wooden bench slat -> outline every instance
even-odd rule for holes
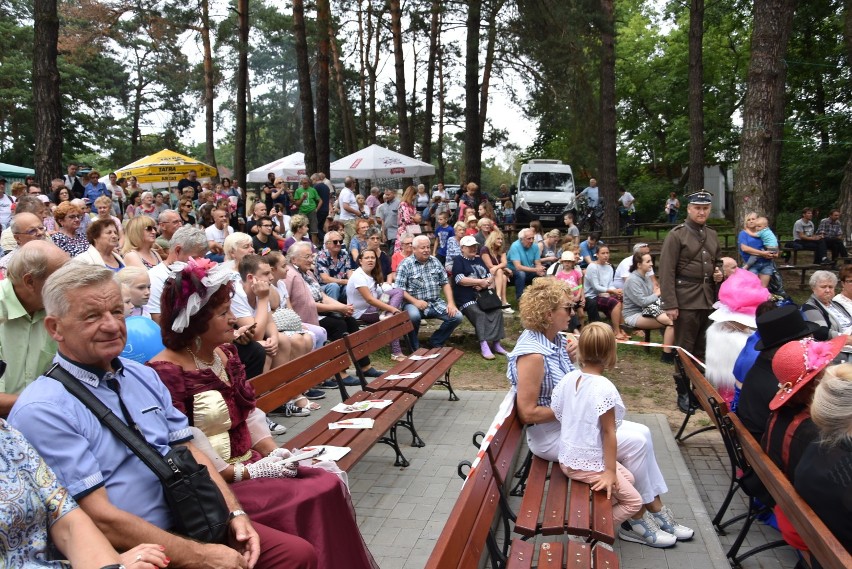
[[[565,566],[563,565],[564,553],[564,544],[560,542],[546,542],[539,545],[539,558],[538,565],[539,569],[545,568],[552,569],[560,569]],[[569,550],[570,552],[570,543]]]
[[[391,317],[368,326],[347,336],[349,347],[355,359],[360,359],[390,344],[394,339],[401,338],[414,330],[407,312],[403,311]]]
[[[545,502],[541,533],[544,535],[560,535],[564,533],[565,529],[565,511],[568,494],[569,480],[561,470],[558,463],[551,463],[551,468],[548,492]]]
[[[517,450],[521,445],[523,434],[523,425],[517,413],[513,413],[506,419],[505,428],[498,430],[487,450],[500,484],[504,484],[513,465]]]
[[[616,553],[610,549],[599,546],[595,546],[593,553],[593,564],[596,569],[619,569],[619,564],[618,557]]]
[[[371,391],[382,389],[397,389],[407,391],[418,396],[422,396],[436,383],[441,380],[449,369],[464,355],[463,351],[449,347],[433,349],[419,349],[413,353],[417,355],[424,355],[439,354],[438,358],[417,361],[408,359],[395,365],[380,377],[375,379],[366,386],[366,390]],[[386,380],[386,376],[412,372],[421,372],[418,377],[410,379]]]
[[[592,558],[592,546],[586,543],[575,541],[568,542],[566,566],[572,569],[580,569],[591,568]]]
[[[518,513],[514,531],[528,537],[536,535],[538,528],[539,515],[543,498],[548,467],[548,463],[534,456],[531,466],[526,489]]]
[[[598,540],[611,545],[614,541],[614,525],[612,517],[612,503],[603,492],[594,492],[592,496],[591,529],[591,537]]]
[[[590,512],[590,506],[589,495],[591,491],[589,484],[572,479],[571,484],[571,492],[569,498],[569,508],[568,515],[566,519],[566,530],[569,534],[587,537],[592,534],[589,526]]]
[[[535,543],[531,541],[525,541],[518,538],[514,538],[511,543],[510,553],[507,560],[506,569],[525,569],[531,567],[535,549]],[[540,562],[539,565],[540,568],[547,567]],[[561,567],[557,565],[556,567]]]

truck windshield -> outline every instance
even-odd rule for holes
[[[538,191],[563,192],[574,191],[574,185],[572,177],[570,173],[549,172],[528,172],[522,174],[520,180],[519,191]]]

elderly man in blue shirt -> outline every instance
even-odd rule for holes
[[[396,286],[404,291],[405,308],[408,312],[414,328],[410,335],[411,346],[415,350],[419,348],[418,334],[421,320],[426,317],[442,320],[442,324],[431,336],[429,342],[430,347],[437,348],[443,347],[455,328],[462,322],[463,316],[456,306],[445,268],[438,259],[431,255],[431,246],[429,238],[423,234],[413,239],[413,254],[402,261],[397,269]],[[442,290],[446,299],[440,296]]]
[[[507,260],[513,272],[514,281],[516,292],[516,298],[520,300],[525,286],[532,282],[534,278],[545,276],[546,270],[540,262],[540,248],[534,244],[534,234],[532,228],[524,228],[518,232],[518,239],[511,246],[507,254]]]
[[[251,568],[259,561],[262,567],[269,554],[280,560],[282,551],[288,552],[289,566],[314,567],[316,560],[312,546],[298,538],[249,521],[236,498],[205,454],[194,448],[187,418],[173,407],[170,394],[153,370],[131,360],[119,358],[127,339],[121,291],[109,269],[71,263],[52,274],[42,291],[46,313],[45,327],[59,348],[54,361],[77,379],[120,418],[134,422],[139,433],[151,447],[164,456],[173,445],[187,445],[199,464],[205,465],[231,511],[229,545],[196,542],[173,533],[173,518],[158,477],[77,398],[71,394],[57,381],[43,375],[24,390],[13,407],[9,422],[31,442],[63,484],[117,550],[124,551],[144,542],[162,544],[171,559],[169,567],[210,567]]]
[[[592,178],[589,181],[589,185],[585,189],[580,192],[577,197],[584,197],[587,199],[588,205],[591,209],[598,206],[600,199],[599,194],[599,190],[596,179]]]

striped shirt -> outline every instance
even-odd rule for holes
[[[557,383],[568,373],[575,369],[567,353],[565,340],[562,335],[557,334],[553,343],[540,332],[525,329],[520,336],[513,350],[508,356],[508,362],[507,377],[516,391],[518,378],[517,359],[521,356],[531,354],[539,354],[544,357],[545,371],[542,381],[538,401],[539,406],[550,406],[552,392]]]

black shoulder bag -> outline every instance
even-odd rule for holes
[[[70,393],[76,397],[108,428],[126,445],[155,473],[162,483],[165,497],[174,518],[176,531],[185,536],[206,543],[225,543],[227,538],[229,511],[220,490],[212,480],[206,467],[198,464],[191,452],[186,446],[180,445],[173,448],[164,456],[160,455],[141,435],[121,402],[126,420],[132,424],[133,428],[124,423],[102,402],[67,371],[55,363],[45,375],[59,381]]]

